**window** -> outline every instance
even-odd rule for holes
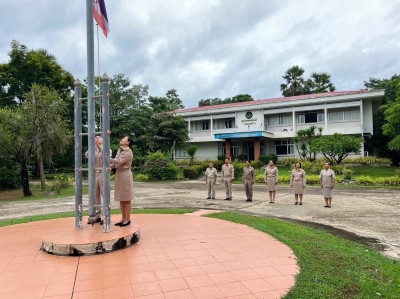
[[[218,155],[226,155],[226,153],[225,142],[221,143],[220,141],[218,144]]]
[[[322,111],[314,111],[310,112],[304,112],[297,115],[297,123],[301,124],[304,123],[313,123],[324,122],[324,112]]]
[[[343,121],[350,121],[359,120],[360,118],[360,111],[357,109],[353,109],[351,110],[334,110],[329,112],[329,120],[330,122]]]
[[[188,156],[188,155],[184,149],[182,149],[176,148],[175,151],[175,157],[178,158],[183,158]]]
[[[237,142],[231,142],[231,146],[232,154],[235,156],[237,156],[241,154],[240,147],[239,148],[239,143]]]
[[[234,128],[235,126],[235,119],[233,118],[228,118],[226,119],[225,120],[225,128]]]
[[[272,115],[268,117],[268,125],[272,126],[279,125],[287,125],[292,123],[292,115],[290,114],[280,114],[276,115]]]
[[[274,141],[275,149],[275,154],[278,155],[289,155],[294,154],[294,145],[292,140],[290,139],[282,139],[280,140],[276,140]]]
[[[209,120],[206,120],[202,121],[202,128],[203,132],[205,130],[210,130],[210,122]]]
[[[260,154],[262,155],[266,155],[266,149],[265,144],[262,140],[260,143]]]

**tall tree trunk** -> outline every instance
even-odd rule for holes
[[[38,160],[40,176],[41,186],[42,191],[45,191],[46,187],[45,182],[45,177],[44,170],[43,159],[41,153],[38,153],[37,160]]]
[[[35,159],[35,165],[33,173],[33,178],[36,179],[40,178],[40,168],[38,159]]]
[[[22,158],[21,161],[21,165],[20,170],[21,180],[23,191],[25,197],[32,196],[32,192],[30,191],[29,180],[29,175],[27,167],[27,160],[24,158]]]

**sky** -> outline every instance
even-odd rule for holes
[[[363,82],[371,77],[387,78],[400,73],[400,17],[400,1],[380,0],[359,1],[353,0],[318,1],[254,0],[105,0],[110,27],[108,39],[100,31],[100,72],[111,76],[120,73],[126,74],[133,84],[148,84],[151,96],[163,96],[168,89],[176,88],[186,108],[195,107],[200,99],[220,97],[224,98],[247,93],[258,99],[281,97],[280,86],[284,72],[294,64],[304,68],[306,78],[314,72],[328,72],[338,91],[358,90],[364,88]],[[7,62],[11,40],[17,40],[31,49],[45,48],[56,57],[61,66],[82,80],[86,75],[86,26],[85,1],[25,0],[0,0],[0,63]]]

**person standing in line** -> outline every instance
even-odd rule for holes
[[[244,184],[247,200],[245,201],[249,202],[253,202],[252,201],[253,196],[252,187],[255,181],[255,171],[253,167],[251,165],[249,161],[246,161],[246,165],[243,169],[243,173],[242,178]]]
[[[306,184],[306,176],[305,171],[301,168],[301,164],[302,163],[298,162],[295,164],[295,168],[292,172],[290,181],[290,185],[292,189],[292,191],[295,195],[295,205],[302,204],[303,195],[305,190]],[[298,203],[298,199],[300,199],[300,203]]]
[[[221,173],[225,188],[226,196],[225,200],[232,200],[232,183],[234,179],[234,169],[232,165],[231,166],[230,161],[229,159],[225,159],[225,163],[222,167]]]
[[[96,171],[95,169],[96,177],[96,185],[95,189],[96,195],[96,222],[94,223],[100,223],[100,225],[103,225],[103,221],[101,218],[102,213],[102,209],[98,206],[102,205],[103,187],[103,170],[102,172],[103,166],[103,138],[99,136],[97,136],[95,140],[95,165]],[[88,159],[88,150],[85,154],[86,159]],[[110,158],[112,154],[112,153],[111,149],[110,152]],[[90,224],[89,220],[87,224]]]
[[[322,190],[323,188],[323,193],[326,205],[323,207],[330,208],[331,208],[332,196],[333,190],[335,183],[336,175],[335,177],[335,172],[331,169],[330,168],[330,164],[327,162],[324,163],[324,168],[320,173],[320,183]]]
[[[117,226],[123,227],[131,224],[130,218],[132,206],[131,202],[134,198],[133,187],[133,176],[131,171],[131,167],[133,158],[133,154],[132,150],[133,140],[132,138],[127,136],[121,139],[120,144],[121,146],[115,158],[110,160],[112,166],[107,170],[111,171],[111,167],[116,169],[114,193],[114,200],[120,202],[121,213],[122,215],[122,220],[114,224]]]
[[[209,164],[209,168],[206,169],[206,183],[208,194],[207,200],[208,199],[215,199],[215,186],[217,178],[217,170],[213,167],[215,163],[211,162]]]
[[[270,199],[269,203],[275,203],[276,192],[277,188],[278,178],[279,180],[278,170],[274,165],[274,163],[271,159],[268,166],[265,168],[264,180],[267,185],[267,187],[269,194],[269,199]]]

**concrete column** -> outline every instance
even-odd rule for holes
[[[82,165],[82,112],[81,91],[81,83],[79,79],[76,79],[74,86],[75,86],[74,93],[74,120],[75,158],[75,229],[83,229],[82,222],[82,169],[81,171]]]
[[[254,143],[254,155],[255,161],[258,161],[259,160],[260,152],[260,138],[255,138]]]
[[[363,102],[364,101],[360,100],[360,118],[361,132],[363,138],[364,135],[364,123],[363,108]]]
[[[190,140],[191,134],[191,126],[190,117],[188,120],[188,136]]]
[[[297,130],[296,125],[296,114],[293,106],[292,110],[293,126],[293,130],[295,134]]]
[[[210,123],[211,129],[210,127],[211,131],[210,129],[210,135],[213,136],[213,117],[211,114]]]
[[[231,157],[231,143],[230,139],[226,139],[225,143],[226,153],[226,158],[230,159]]]
[[[328,128],[328,116],[327,109],[327,105],[325,102],[324,109],[324,114],[325,130],[329,129]]]

